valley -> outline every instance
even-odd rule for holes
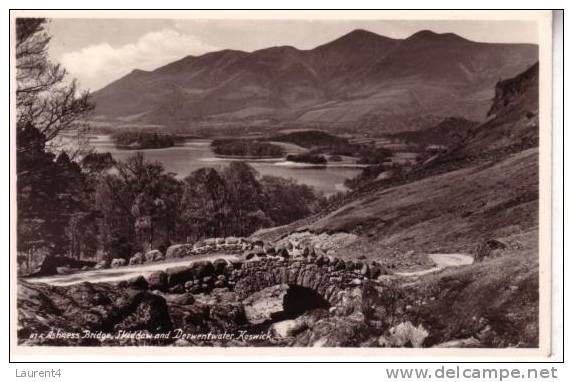
[[[20,170],[46,163],[44,172],[20,171],[19,217],[18,342],[27,346],[206,346],[413,347],[534,348],[539,346],[539,228],[540,222],[539,71],[536,45],[473,42],[455,34],[423,30],[398,40],[359,29],[310,50],[281,45],[251,52],[224,50],[186,57],[150,71],[136,70],[93,93],[94,112],[81,121],[94,127],[87,143],[91,153],[81,159],[46,147],[43,133],[28,124],[19,130],[18,139],[33,142],[28,150],[19,150]],[[87,333],[100,335],[61,337],[52,333]],[[60,136],[63,147],[75,144],[70,136]]]

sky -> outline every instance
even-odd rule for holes
[[[222,49],[235,49],[249,52],[273,46],[289,45],[301,49],[310,49],[333,40],[355,29],[364,29],[392,38],[405,38],[420,30],[428,29],[438,33],[452,32],[472,41],[508,43],[537,43],[537,30],[535,21],[453,20],[315,20],[222,20],[189,19],[185,20],[165,19],[59,19],[51,19],[48,29],[52,36],[49,53],[52,60],[61,63],[78,82],[81,88],[95,91],[120,78],[135,69],[152,70],[189,55],[198,55]]]

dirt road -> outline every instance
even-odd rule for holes
[[[190,258],[161,262],[108,269],[94,270],[64,275],[50,276],[26,279],[26,281],[33,283],[45,283],[57,286],[64,286],[71,285],[87,281],[94,283],[103,282],[116,282],[133,278],[140,275],[145,277],[154,272],[178,266],[186,266],[199,261],[207,260],[212,261],[218,259],[224,259],[229,262],[239,260],[239,256],[226,254],[215,254],[211,255],[201,255]]]

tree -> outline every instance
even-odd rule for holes
[[[227,205],[227,191],[225,182],[218,172],[212,168],[202,168],[195,171],[184,179],[184,185],[180,208],[181,212],[178,227],[181,236],[185,236],[187,240],[195,240],[203,237],[210,236],[228,231],[227,227],[228,221],[226,218],[229,213]]]
[[[39,248],[45,248],[52,253],[70,253],[70,233],[67,227],[74,217],[78,219],[78,214],[83,214],[83,222],[90,215],[85,179],[79,166],[64,153],[57,155],[50,151],[48,147],[49,143],[63,131],[74,127],[74,123],[92,109],[87,92],[78,97],[75,81],[66,81],[66,72],[61,66],[51,63],[46,56],[50,37],[46,31],[46,19],[18,18],[16,22],[16,78],[17,82],[16,95],[17,121],[16,129],[17,163],[18,237],[18,251],[34,252]]]
[[[115,164],[116,174],[102,174],[96,192],[96,207],[102,212],[101,233],[104,249],[114,257],[123,257],[132,255],[131,251],[140,250],[144,251],[168,245],[175,238],[181,192],[181,183],[171,174],[165,173],[161,164],[156,162],[148,162],[140,152],[124,161],[120,161]]]
[[[45,29],[48,20],[39,18],[16,18],[16,76],[17,84],[16,95],[17,117],[17,128],[23,128],[31,125],[38,129],[43,135],[45,142],[51,141],[63,131],[72,128],[73,124],[94,108],[89,101],[89,92],[83,92],[77,97],[78,90],[75,80],[67,81],[67,73],[61,65],[52,63],[48,59],[47,48],[51,38]]]

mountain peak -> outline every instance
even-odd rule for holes
[[[422,30],[413,34],[405,40],[410,41],[416,40],[419,41],[461,41],[469,41],[464,38],[454,33],[437,33],[433,31],[429,30]]]
[[[324,48],[332,48],[337,49],[341,47],[358,46],[387,45],[399,41],[362,29],[356,29],[334,40],[314,48],[320,50]]]

